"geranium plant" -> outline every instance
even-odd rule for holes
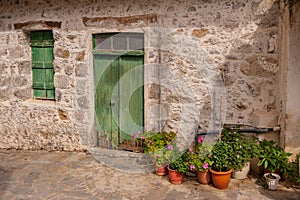
[[[151,130],[140,135],[138,133],[138,138],[143,140],[144,146],[144,152],[147,153],[151,156],[156,167],[160,167],[167,164],[168,160],[167,155],[166,156],[167,147],[172,141],[175,137],[177,135],[173,132],[158,132],[154,129]]]
[[[182,151],[175,145],[177,144],[169,144],[167,147],[166,153],[166,157],[168,161],[170,164],[170,169],[174,170],[178,172],[185,173],[190,169],[190,165],[188,161],[188,151],[186,150]]]
[[[213,162],[212,159],[212,151],[213,147],[211,144],[207,143],[203,143],[203,137],[199,137],[198,140],[198,144],[195,149],[195,151],[194,152],[192,148],[189,149],[189,157],[190,169],[191,171],[196,170],[204,172],[208,170],[211,166]]]

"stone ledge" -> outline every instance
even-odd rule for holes
[[[15,29],[28,30],[28,31],[39,30],[49,30],[53,28],[61,28],[61,23],[63,22],[53,21],[27,21],[29,22],[19,23],[15,23],[14,26]]]
[[[157,22],[158,20],[158,18],[156,14],[147,14],[145,15],[140,15],[121,17],[97,17],[93,18],[83,17],[82,20],[83,24],[87,27],[98,27],[125,26],[133,26],[131,25],[140,26],[148,26],[149,24],[153,24]]]
[[[30,99],[23,102],[27,105],[36,105],[41,106],[45,106],[49,107],[47,106],[55,107],[56,105],[56,101],[54,100],[48,100],[44,99],[46,100],[36,99]]]

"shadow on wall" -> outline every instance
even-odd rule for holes
[[[278,126],[278,110],[279,100],[278,91],[279,65],[279,49],[278,45],[279,33],[278,27],[280,15],[279,2],[263,1],[257,3],[253,3],[251,8],[252,12],[252,16],[247,16],[245,12],[241,13],[243,19],[243,23],[234,28],[232,34],[236,35],[236,39],[230,41],[230,48],[225,57],[225,61],[221,64],[219,69],[226,88],[227,107],[226,122],[250,124],[255,126],[270,127]]]

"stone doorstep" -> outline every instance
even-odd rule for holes
[[[122,157],[139,158],[144,158],[149,157],[146,154],[142,153],[136,153],[127,151],[119,150],[109,149],[101,147],[92,147],[87,149],[89,153],[99,155],[115,157]]]
[[[137,153],[125,151],[109,149],[104,148],[100,147],[93,147],[88,149],[88,152],[98,161],[106,165],[115,169],[124,171],[132,173],[138,173],[153,172],[155,169],[153,164],[149,156],[143,153]]]

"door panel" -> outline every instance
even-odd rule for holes
[[[124,76],[120,78],[120,136],[121,140],[128,139],[135,133],[138,131],[143,132],[143,121],[144,117],[143,110],[143,99],[144,95],[143,90],[143,56],[124,56],[120,58],[120,76]]]
[[[112,133],[116,129],[115,125],[116,123],[112,121],[112,109],[111,111],[112,101],[111,103],[113,87],[116,85],[116,79],[113,78],[116,73],[114,69],[116,69],[117,63],[116,57],[107,55],[94,55],[94,61],[95,89],[96,87],[95,95],[96,123],[96,130],[100,132],[100,135],[105,135],[109,141],[112,141]]]

